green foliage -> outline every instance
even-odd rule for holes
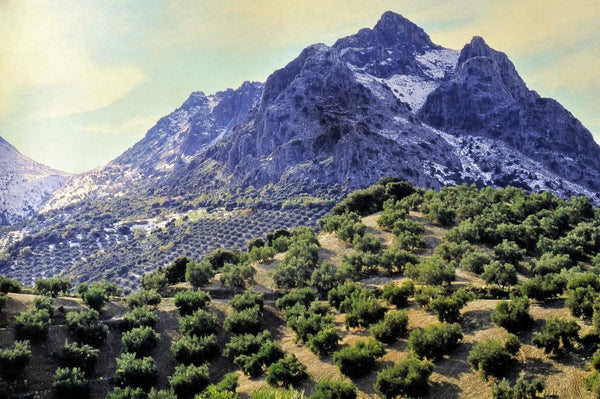
[[[178,257],[172,264],[168,265],[165,269],[165,276],[169,284],[175,284],[180,283],[185,281],[185,275],[187,264],[191,261],[185,257]]]
[[[594,371],[593,373],[586,377],[584,381],[586,390],[590,391],[594,396],[596,398],[600,398],[600,374],[598,371]]]
[[[154,313],[147,307],[141,306],[142,307],[137,307],[132,310],[124,315],[120,323],[121,330],[128,331],[137,327],[149,327],[153,328],[157,325],[159,321],[159,317]]]
[[[161,266],[159,268],[149,273],[145,274],[141,281],[141,287],[146,290],[154,290],[158,292],[162,292],[168,286],[169,282],[165,270],[164,272]]]
[[[264,305],[264,294],[259,292],[251,291],[244,291],[243,293],[237,294],[229,301],[229,305],[237,311],[240,311],[258,306],[262,312]]]
[[[478,274],[480,274],[484,271],[484,267],[491,262],[491,258],[483,252],[477,251],[473,251],[464,255],[460,261],[460,267],[466,270]]]
[[[504,287],[516,284],[518,282],[517,273],[515,268],[512,264],[508,263],[503,264],[498,261],[494,261],[484,266],[484,271],[481,276],[489,284],[497,284]]]
[[[188,282],[195,288],[205,285],[213,278],[215,274],[215,270],[211,264],[208,260],[204,259],[202,262],[198,263],[191,261],[187,264],[186,269],[185,277]]]
[[[362,252],[379,253],[382,247],[382,243],[379,239],[374,236],[370,234],[364,234],[363,236],[355,235],[352,241],[353,246],[355,250]]]
[[[408,204],[398,201],[394,201],[393,199],[389,199],[384,202],[383,207],[383,211],[377,220],[378,225],[385,230],[391,230],[397,220],[406,219],[409,213],[409,208]]]
[[[309,397],[309,399],[356,399],[357,397],[356,387],[351,383],[343,381],[327,380],[323,380],[316,384],[313,391]]]
[[[0,349],[0,373],[9,378],[13,378],[18,376],[29,361],[32,354],[29,340],[24,340],[22,341],[15,341],[11,348]]]
[[[221,272],[220,281],[223,285],[238,288],[245,288],[247,284],[254,284],[254,276],[256,273],[256,269],[252,265],[245,263],[236,265],[230,264],[225,264]],[[264,247],[265,251],[271,247]],[[257,250],[261,249],[255,247],[253,250]]]
[[[83,370],[88,372],[92,370],[98,358],[100,351],[89,345],[85,344],[81,345],[75,342],[70,343],[66,340],[62,350],[58,355],[59,363],[64,367],[78,367]]]
[[[4,295],[0,295],[0,312],[6,305],[7,301],[7,297]]]
[[[274,246],[274,242],[279,238],[288,238],[292,235],[291,234],[287,229],[279,229],[272,232],[266,234],[266,238],[267,240],[266,244],[269,246]]]
[[[434,255],[438,256],[447,262],[455,261],[460,262],[465,254],[470,253],[474,250],[472,246],[468,241],[463,241],[458,243],[450,241],[448,242],[443,242],[438,246],[434,250]]]
[[[498,303],[494,312],[492,315],[492,322],[498,326],[504,328],[510,332],[516,332],[526,330],[531,326],[533,319],[529,312],[529,300],[526,298],[515,298],[510,301],[503,300]]]
[[[276,253],[281,253],[287,251],[289,247],[290,241],[291,240],[287,237],[278,237],[273,240],[272,245],[271,245],[274,250],[275,248]]]
[[[34,287],[35,291],[43,295],[49,295],[47,296],[57,297],[60,293],[67,294],[71,288],[71,284],[68,280],[56,277],[53,277],[48,279],[42,279],[36,280]]]
[[[495,382],[492,386],[492,399],[536,399],[544,397],[537,395],[542,393],[545,388],[545,385],[543,379],[525,374],[525,372],[521,372],[513,387],[510,386],[508,380],[504,379],[499,382]]]
[[[99,321],[99,313],[95,310],[91,309],[87,311],[69,312],[66,316],[66,325],[71,334],[80,342],[98,346],[102,345],[108,334],[108,327],[103,324]]]
[[[275,249],[271,247],[264,247],[254,246],[249,252],[249,256],[251,261],[261,263],[266,263],[272,261],[276,253]]]
[[[334,214],[333,213],[326,216],[321,220],[319,222],[320,228],[326,232],[337,232],[339,240],[348,241],[353,239],[355,235],[363,236],[366,226],[362,223],[360,215],[351,211],[350,213]]]
[[[209,370],[207,365],[196,366],[196,365],[191,364],[189,365],[177,365],[173,374],[169,379],[169,383],[172,389],[178,398],[194,398],[196,394],[200,393],[210,383]]]
[[[569,288],[573,279],[571,279],[567,285],[568,289],[568,295],[565,304],[566,306],[574,317],[581,317],[585,319],[590,319],[593,315],[594,311],[593,307],[599,295],[598,290],[591,286],[578,286],[574,288]]]
[[[328,292],[346,281],[347,277],[346,273],[342,270],[334,266],[326,259],[319,267],[313,271],[310,282],[313,287],[315,287],[321,296],[325,296]]]
[[[388,399],[399,397],[422,397],[428,392],[428,380],[433,371],[434,367],[433,363],[427,360],[421,360],[412,356],[411,356],[385,369],[378,373],[375,385],[375,389],[381,397]]]
[[[550,274],[538,275],[524,282],[521,287],[521,291],[524,296],[540,301],[542,301],[559,296],[563,293],[566,285],[566,281],[564,277],[558,274]]]
[[[508,263],[514,266],[518,265],[520,261],[524,259],[525,251],[519,247],[515,242],[509,241],[505,239],[501,243],[497,245],[493,248],[495,256],[501,261],[505,263]]]
[[[345,322],[346,328],[355,327],[366,327],[381,320],[384,316],[386,309],[370,290],[364,289],[353,293],[340,305],[340,309],[346,312]]]
[[[275,285],[279,288],[289,289],[303,287],[310,279],[312,272],[316,268],[318,259],[318,249],[316,237],[313,230],[303,232],[294,234],[291,239],[290,247],[282,261],[275,268],[273,277]]]
[[[432,222],[437,223],[443,226],[449,226],[453,225],[456,214],[454,210],[448,207],[449,206],[438,199],[435,199],[426,204],[421,207],[422,211],[427,214],[428,217]]]
[[[437,313],[438,319],[441,322],[457,322],[460,318],[460,310],[465,306],[468,301],[473,299],[473,297],[464,291],[457,291],[451,295],[438,295],[429,302],[430,309]]]
[[[251,334],[247,334],[232,336],[230,342],[225,346],[224,355],[233,361],[236,358],[241,355],[247,355],[258,352],[262,346],[272,341],[271,334],[266,330],[261,333],[255,335]]]
[[[568,255],[555,255],[551,253],[544,253],[534,263],[533,273],[537,275],[544,275],[554,273],[560,273],[564,269],[568,269],[571,265],[571,261]]]
[[[147,389],[154,385],[158,377],[158,370],[154,361],[151,357],[138,358],[132,353],[123,353],[120,357],[116,359],[117,365],[115,372],[117,376],[119,383],[123,386],[139,387]]]
[[[104,290],[99,287],[91,286],[83,295],[83,299],[86,304],[92,309],[99,311],[101,310],[108,298],[107,297]]]
[[[385,316],[383,320],[371,326],[370,331],[371,336],[380,341],[386,343],[394,343],[399,338],[407,334],[408,328],[408,314],[404,311],[390,311]]]
[[[50,315],[47,309],[42,309],[40,310],[32,310],[21,313],[16,319],[14,323],[15,332],[17,339],[39,340],[44,339],[47,335],[50,324]]]
[[[380,185],[374,185],[362,190],[357,190],[348,195],[344,200],[340,202],[332,209],[331,213],[337,215],[349,212],[355,212],[360,215],[364,216],[375,213],[381,210],[386,197],[386,188]]]
[[[438,296],[443,294],[445,292],[443,287],[435,286],[421,286],[416,289],[414,295],[415,301],[420,307],[425,309],[429,309],[430,303],[432,299]]]
[[[237,388],[238,384],[239,375],[235,373],[229,373],[218,383],[209,385],[204,392],[200,395],[195,398],[200,399],[238,399],[239,396],[236,393]]]
[[[422,329],[418,328],[411,331],[408,341],[408,348],[412,351],[419,357],[435,360],[440,358],[452,351],[463,338],[462,329],[458,323],[446,325],[446,324],[439,323],[430,325]]]
[[[239,311],[235,311],[225,319],[224,326],[225,330],[231,333],[236,334],[254,333],[259,331],[261,323],[262,311],[258,305]]]
[[[20,292],[22,287],[19,281],[18,281],[14,279],[5,277],[1,275],[0,276],[0,293],[6,294],[7,293],[18,293]]]
[[[216,315],[203,309],[199,309],[192,314],[182,318],[180,322],[180,332],[185,336],[191,337],[192,336],[203,336],[215,333],[219,325]]]
[[[270,333],[266,330],[261,333],[256,335],[248,334],[233,336],[230,342],[225,346],[224,354],[237,365],[241,368],[244,373],[256,378],[263,373],[263,367],[269,365],[283,357],[284,353],[279,344],[272,341]]]
[[[226,263],[235,264],[242,263],[248,259],[246,254],[241,253],[239,250],[231,250],[220,248],[213,251],[204,257],[203,262],[209,262],[211,269],[215,272],[219,272],[223,268]],[[186,278],[189,282],[189,280],[186,273]]]
[[[341,336],[338,332],[335,327],[332,326],[322,329],[315,334],[310,336],[307,343],[309,348],[313,353],[318,354],[323,356],[333,352],[338,348]]]
[[[381,263],[380,255],[367,252],[361,252],[356,250],[347,255],[345,253],[342,257],[342,261],[340,269],[343,273],[352,278],[359,279],[376,273],[378,265]]]
[[[471,365],[473,369],[480,372],[482,378],[486,379],[490,376],[498,377],[503,375],[510,367],[514,359],[513,356],[516,352],[513,337],[505,343],[498,339],[489,339],[477,342],[469,354],[467,360]]]
[[[545,352],[548,353],[557,352],[561,343],[566,350],[572,350],[574,345],[579,339],[578,332],[580,328],[576,321],[554,317],[549,317],[546,321],[544,331],[540,333],[534,333],[532,339],[532,343],[539,348],[544,348]]]
[[[80,368],[77,367],[73,368],[58,368],[54,375],[53,387],[57,397],[87,397],[89,392],[89,383],[83,371]]]
[[[136,327],[122,334],[122,338],[123,350],[126,352],[134,353],[139,356],[148,355],[157,345],[160,338],[159,334],[150,327]]]
[[[217,340],[215,334],[204,336],[200,336],[184,337],[171,343],[171,351],[176,361],[185,364],[194,364],[198,365],[203,364],[217,355],[219,351]]]
[[[129,308],[132,309],[136,307],[145,306],[156,306],[160,303],[162,299],[159,293],[153,290],[141,290],[127,297],[127,303]]]
[[[148,394],[141,388],[134,388],[129,386],[123,387],[125,388],[119,387],[115,387],[112,391],[108,393],[105,399],[148,399]]]
[[[290,387],[286,390],[283,390],[271,387],[264,387],[252,393],[250,397],[252,399],[304,399],[304,395],[303,392],[299,392]]]
[[[414,294],[415,290],[413,281],[408,280],[399,285],[392,281],[387,283],[383,286],[382,297],[388,304],[396,306],[398,308],[402,308],[408,306],[408,299]]]
[[[383,356],[385,353],[384,345],[380,342],[372,339],[367,341],[357,341],[354,346],[344,348],[334,354],[333,360],[343,374],[351,378],[358,378],[366,375],[374,368],[376,359]]]
[[[262,238],[258,237],[251,239],[247,244],[247,250],[249,253],[251,252],[253,248],[260,248],[265,247],[265,242]]]
[[[41,310],[43,309],[47,311],[50,316],[51,317],[55,316],[54,315],[55,310],[53,305],[54,301],[52,298],[42,297],[35,297],[33,303],[36,310]]]
[[[278,299],[277,298],[276,304],[277,308],[281,310],[285,310],[292,307],[298,303],[301,303],[303,306],[308,307],[310,303],[316,299],[314,292],[308,287],[304,287],[306,288],[292,290]]]
[[[268,372],[266,380],[271,386],[280,387],[294,386],[299,384],[308,377],[306,366],[299,361],[294,354],[289,354],[268,366]]]
[[[419,260],[418,257],[409,251],[400,247],[401,246],[396,245],[388,249],[382,254],[381,261],[381,266],[389,273],[397,273],[402,274],[408,264],[417,264]]]
[[[359,283],[346,283],[336,287],[329,291],[328,296],[328,301],[330,305],[334,307],[338,310],[340,310],[341,305],[346,299],[350,297],[352,293],[361,289]]]
[[[436,256],[434,256],[427,258],[423,258],[418,264],[414,265],[411,264],[407,265],[405,274],[410,278],[417,281],[422,284],[435,285],[450,284],[455,278],[455,267],[451,264],[446,263],[440,258]]]
[[[199,290],[184,290],[176,293],[174,301],[174,305],[177,307],[178,313],[182,316],[189,315],[200,309],[206,309],[211,300],[211,296],[206,292]]]

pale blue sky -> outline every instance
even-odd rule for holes
[[[386,0],[303,0],[293,2],[270,0],[147,0],[69,1],[5,0],[0,2],[0,135],[16,146],[20,151],[36,160],[66,171],[79,172],[103,165],[140,139],[157,120],[179,106],[192,91],[200,90],[209,93],[240,85],[245,80],[264,80],[272,71],[285,65],[307,45],[317,42],[332,44],[337,38],[354,33],[362,27],[372,27],[384,11],[391,10],[402,14],[426,30],[436,43],[459,50],[474,35],[482,35],[492,47],[507,53],[529,86],[544,96],[556,98],[587,126],[598,140],[600,136],[600,66],[600,1],[579,0],[571,2],[531,0],[392,1]]]

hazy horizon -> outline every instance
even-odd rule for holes
[[[209,93],[237,87],[245,80],[265,81],[268,75],[295,58],[304,47],[320,41],[330,45],[338,38],[356,33],[360,28],[373,27],[383,12],[389,10],[402,14],[427,32],[435,43],[458,50],[475,35],[481,36],[494,48],[507,54],[529,87],[544,97],[553,97],[570,111],[600,140],[600,100],[597,95],[600,85],[600,28],[597,23],[600,16],[600,2],[583,0],[566,5],[558,1],[460,1],[440,2],[433,7],[412,2],[379,0],[365,4],[359,1],[313,0],[281,5],[274,0],[209,2],[205,1],[157,1],[124,1],[61,3],[7,1],[0,6],[3,63],[0,68],[4,80],[0,84],[0,135],[26,156],[60,170],[78,173],[106,164],[143,137],[159,118],[175,110],[194,90]]]

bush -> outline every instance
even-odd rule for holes
[[[352,293],[361,289],[359,283],[345,283],[334,288],[328,292],[328,300],[329,304],[339,310],[342,303],[344,301],[351,296]]]
[[[383,206],[383,203],[386,198],[385,187],[381,185],[374,185],[365,189],[357,190],[348,195],[345,199],[341,201],[332,209],[331,213],[336,215],[345,213],[346,212],[355,212],[362,216],[372,214],[381,210]]]
[[[367,341],[357,341],[353,347],[346,347],[335,353],[333,359],[335,363],[343,374],[351,378],[356,378],[364,376],[370,372],[374,368],[376,358],[382,357],[385,353],[385,350],[381,342],[374,340]]]
[[[422,208],[432,222],[437,223],[443,226],[449,226],[453,225],[456,214],[454,210],[448,207],[448,205],[439,200],[433,200],[427,204],[427,207]]]
[[[252,265],[248,264],[238,264],[240,265],[225,264],[221,272],[220,281],[223,285],[232,287],[237,288],[245,288],[247,283],[250,284],[254,284],[254,276],[256,273],[256,269]]]
[[[261,324],[262,312],[258,305],[241,311],[235,311],[225,319],[224,326],[225,330],[234,334],[241,334],[258,332]]]
[[[56,277],[53,277],[48,279],[42,279],[36,280],[34,287],[35,291],[43,295],[49,295],[47,296],[57,297],[59,293],[67,294],[71,287],[71,284],[68,280]]]
[[[260,348],[267,343],[272,341],[269,331],[266,330],[256,335],[248,334],[233,336],[230,341],[226,346],[224,351],[224,355],[233,361],[236,358],[241,355],[247,355],[259,352]]]
[[[51,318],[52,316],[53,318],[55,309],[54,310],[53,302],[54,302],[52,298],[42,297],[35,297],[33,303],[36,310],[41,310],[43,309],[47,311]]]
[[[229,301],[229,305],[237,311],[240,311],[258,306],[258,307],[262,312],[264,305],[264,296],[262,293],[251,291],[244,291],[243,293],[237,294]]]
[[[276,304],[277,308],[284,311],[287,309],[292,307],[298,303],[302,304],[303,306],[308,307],[316,298],[314,292],[308,287],[301,289],[296,289],[292,290],[288,293],[276,300]]]
[[[123,388],[119,387],[115,387],[112,391],[108,393],[105,399],[148,399],[148,394],[141,388],[135,388],[127,386]],[[166,398],[160,398],[163,399],[168,399]]]
[[[190,261],[187,257],[178,257],[172,264],[168,265],[165,269],[165,276],[169,284],[175,284],[180,283],[185,281],[185,276],[187,265]]]
[[[568,350],[572,349],[574,344],[579,340],[578,332],[580,329],[579,325],[573,320],[562,319],[555,317],[549,317],[546,321],[545,327],[543,333],[534,333],[532,339],[532,343],[539,348],[544,348],[545,352],[548,353],[556,352],[562,342],[563,347]]]
[[[136,307],[147,306],[156,306],[160,303],[162,298],[159,293],[153,290],[141,290],[127,297],[127,303],[129,308],[132,309]]]
[[[50,315],[47,309],[40,309],[42,310],[26,311],[20,314],[16,319],[14,323],[16,337],[19,339],[38,340],[45,339],[49,330],[50,322]]]
[[[593,373],[586,377],[584,381],[586,390],[590,391],[594,396],[596,398],[600,398],[600,374],[598,371],[594,371]]]
[[[92,309],[99,311],[101,310],[108,298],[107,297],[104,290],[98,287],[93,286],[84,292],[83,299],[86,304]]]
[[[261,263],[266,263],[272,261],[276,253],[275,249],[271,247],[258,247],[254,246],[249,252],[249,257],[251,261]]]
[[[555,274],[547,274],[543,275],[538,275],[526,281],[522,284],[521,291],[524,296],[538,301],[542,301],[559,296],[563,293],[566,285],[566,280],[561,275]]]
[[[299,361],[294,354],[290,354],[268,366],[268,374],[266,379],[267,383],[273,386],[278,387],[282,386],[285,387],[299,384],[308,377],[306,366]]]
[[[122,336],[122,342],[125,353],[126,352],[134,353],[140,356],[149,354],[157,345],[160,338],[159,334],[150,327],[137,327],[125,332]]]
[[[89,386],[88,381],[83,372],[80,368],[74,367],[76,368],[58,368],[54,375],[53,387],[58,398],[59,397],[87,397],[89,390]]]
[[[376,273],[378,265],[381,263],[379,255],[367,252],[354,251],[347,255],[343,255],[340,270],[350,278],[357,279]]]
[[[99,313],[95,310],[91,309],[87,311],[69,312],[66,316],[66,324],[67,328],[75,337],[79,342],[87,343],[96,346],[102,345],[108,334],[108,327],[103,324],[99,321]]]
[[[341,337],[340,335],[334,327],[327,327],[310,336],[308,340],[308,346],[311,351],[316,354],[324,356],[334,351],[338,348]]]
[[[219,347],[215,334],[201,337],[196,336],[188,337],[184,337],[176,341],[171,344],[171,351],[176,361],[185,364],[193,364],[198,365],[203,364],[217,355],[219,351]]]
[[[504,328],[510,332],[516,332],[526,330],[531,326],[533,319],[529,313],[529,300],[526,298],[515,298],[510,301],[500,301],[497,305],[495,311],[492,315],[492,322],[498,326]]]
[[[202,309],[199,309],[191,315],[185,316],[180,323],[180,332],[184,335],[190,337],[195,335],[198,336],[203,336],[215,333],[219,325],[217,317],[214,314]]]
[[[408,341],[408,348],[412,351],[419,357],[435,360],[440,358],[452,351],[463,338],[462,329],[458,323],[447,325],[439,323],[430,325],[422,329],[418,328],[411,331]]]
[[[358,251],[363,252],[379,253],[382,247],[382,243],[379,239],[374,236],[370,234],[364,234],[363,236],[355,235],[352,242],[354,249]]]
[[[154,290],[158,292],[162,292],[169,284],[165,271],[164,272],[161,266],[159,268],[149,273],[145,274],[140,283],[141,287],[146,290]]]
[[[460,267],[468,271],[472,272],[476,274],[481,274],[483,271],[485,266],[491,262],[491,258],[484,253],[478,251],[474,251],[469,253],[462,257],[460,261]]]
[[[309,397],[309,399],[356,399],[357,397],[356,387],[352,384],[344,381],[327,380],[323,380],[316,384],[313,391]]]
[[[0,275],[0,293],[6,294],[9,293],[18,293],[20,292],[22,287],[20,283],[16,280],[11,278],[3,277],[5,276]]]
[[[121,330],[128,331],[137,327],[149,327],[153,328],[157,325],[159,321],[159,317],[146,307],[141,305],[141,307],[137,307],[132,310],[124,315],[120,323]]]
[[[534,264],[533,273],[537,275],[544,275],[552,273],[560,273],[564,269],[568,269],[571,265],[571,261],[568,255],[557,255],[550,253],[543,253],[540,257]]]
[[[192,364],[187,366],[183,365],[177,365],[173,374],[169,379],[169,383],[172,389],[178,398],[192,398],[206,388],[210,381],[208,365],[197,366]]]
[[[29,341],[23,340],[25,341],[15,341],[12,347],[3,349],[0,350],[0,373],[1,373],[10,378],[18,376],[29,361],[32,354]]]
[[[573,289],[569,289],[567,298],[565,302],[566,306],[574,317],[581,317],[585,319],[590,319],[593,315],[593,310],[594,304],[597,300],[598,296],[598,291],[588,285],[584,287],[577,287]]]
[[[281,253],[287,251],[289,247],[290,239],[287,237],[278,237],[272,241],[272,245],[271,245],[275,250],[277,253]]]
[[[371,291],[364,289],[355,292],[348,298],[344,302],[340,308],[347,312],[345,319],[346,328],[355,327],[367,327],[372,324],[377,322],[383,318],[387,309],[380,302]]]
[[[489,284],[497,284],[504,287],[516,284],[518,281],[516,270],[512,264],[506,263],[503,264],[497,261],[494,261],[484,266],[484,271],[481,276]]]
[[[234,363],[240,367],[244,373],[252,377],[259,377],[263,372],[263,366],[267,367],[285,356],[285,353],[279,344],[269,339],[263,342],[257,352],[246,354],[241,354],[234,359]]]
[[[249,240],[247,244],[247,251],[250,252],[251,252],[252,249],[256,247],[259,248],[265,247],[265,243],[263,239],[259,237]]]
[[[418,264],[418,257],[409,251],[398,246],[394,246],[386,250],[383,254],[381,260],[381,266],[389,273],[397,273],[401,274],[404,273],[407,264]]]
[[[445,291],[443,287],[433,286],[421,286],[423,287],[418,287],[415,291],[414,299],[416,304],[420,307],[424,309],[429,309],[429,306],[432,299],[440,295],[444,294]]]
[[[123,353],[120,357],[116,359],[117,367],[115,372],[121,385],[126,386],[139,387],[147,389],[154,385],[158,377],[158,370],[154,361],[151,357],[138,358],[132,353]]]
[[[414,295],[415,288],[413,282],[409,280],[410,281],[405,281],[402,285],[398,286],[395,282],[388,282],[383,286],[382,297],[388,304],[396,306],[398,308],[402,308],[408,306],[408,300],[410,296]]]
[[[370,331],[371,336],[380,341],[386,343],[392,343],[407,333],[408,319],[408,314],[404,311],[390,311],[385,316],[383,320],[371,326]]]
[[[437,296],[430,301],[430,309],[437,313],[438,320],[442,322],[457,322],[460,318],[460,311],[472,297],[464,291],[458,291],[449,296],[443,295]]]
[[[178,313],[183,316],[189,315],[200,309],[205,309],[211,300],[211,295],[203,291],[197,290],[186,290],[179,292],[175,295],[174,303],[178,310]]]
[[[185,277],[188,282],[195,288],[205,285],[215,276],[215,272],[209,261],[205,259],[202,262],[198,263],[191,261],[187,264],[186,269]]]
[[[412,356],[406,359],[399,362],[394,365],[383,370],[377,375],[377,379],[375,385],[375,389],[381,397],[390,399],[398,397],[422,397],[428,392],[428,380],[433,371],[434,367],[433,363],[427,360],[420,360]]]
[[[521,372],[514,386],[512,388],[506,378],[499,382],[495,382],[492,386],[492,399],[536,399],[541,397],[537,394],[541,394],[545,388],[545,384],[541,378],[534,377],[526,375],[524,372]]]
[[[435,285],[450,284],[455,278],[455,268],[453,265],[445,263],[441,258],[434,256],[422,259],[421,262],[415,265],[411,264],[407,265],[405,274],[410,278],[417,281],[422,284],[431,285]]]
[[[475,370],[480,372],[482,378],[486,379],[490,376],[499,377],[511,369],[511,364],[513,361],[513,354],[515,354],[513,339],[511,337],[511,346],[508,347],[497,339],[490,339],[481,341],[476,344],[470,352],[467,360]]]
[[[62,366],[67,367],[78,367],[87,372],[92,370],[99,356],[99,350],[89,345],[81,345],[75,342],[71,343],[66,341],[61,352],[59,353],[58,358]]]
[[[518,265],[520,261],[524,259],[525,251],[519,247],[515,242],[509,241],[505,239],[501,243],[497,245],[493,248],[495,256],[501,261],[505,263],[508,263],[514,266]]]
[[[238,264],[243,262],[248,259],[247,254],[243,254],[238,250],[231,250],[220,248],[213,251],[205,256],[202,263],[207,262],[210,264],[212,271],[217,272],[221,270],[226,263],[234,264]],[[187,274],[186,277],[187,280]]]
[[[201,395],[196,397],[198,399],[237,399],[238,395],[235,393],[238,387],[238,383],[239,375],[235,373],[229,373],[218,383],[209,385],[206,389]]]

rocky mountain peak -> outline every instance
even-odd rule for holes
[[[418,48],[438,47],[431,42],[430,38],[423,29],[401,15],[388,10],[382,15],[380,19],[372,30],[383,44],[391,47],[398,46]]]

